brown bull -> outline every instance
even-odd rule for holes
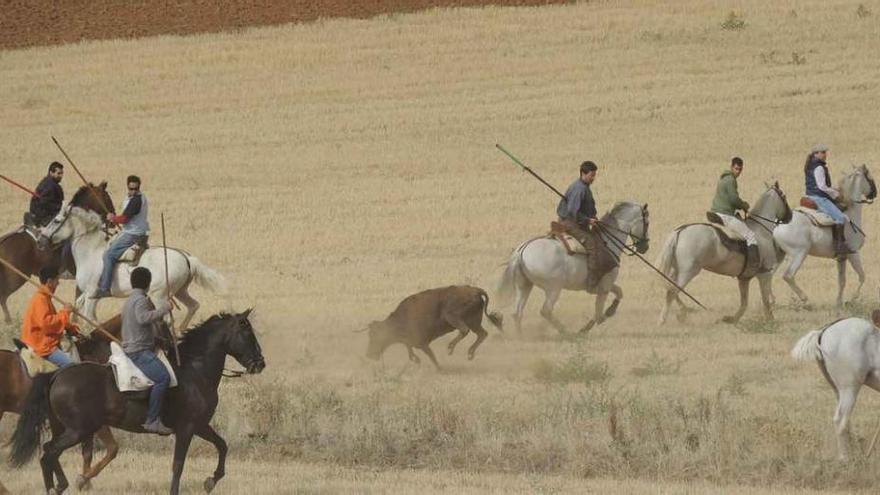
[[[476,350],[488,334],[482,326],[482,315],[486,315],[492,324],[502,331],[502,317],[498,312],[487,312],[489,300],[487,293],[482,289],[470,286],[450,286],[420,292],[405,298],[385,320],[371,322],[365,330],[369,330],[368,358],[377,360],[391,344],[400,343],[406,346],[411,360],[418,364],[421,360],[414,354],[413,347],[422,350],[439,370],[440,368],[435,356],[429,346],[430,342],[457,329],[459,333],[448,345],[448,353],[452,354],[456,345],[470,332],[474,332],[478,337],[468,351],[468,359],[473,359]]]

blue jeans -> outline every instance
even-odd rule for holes
[[[146,423],[150,423],[159,419],[165,394],[170,384],[170,376],[164,365],[153,351],[145,350],[127,355],[134,363],[154,384],[150,392]]]
[[[137,243],[143,236],[125,233],[122,233],[107,249],[103,256],[103,268],[98,287],[101,291],[109,291],[111,287],[114,268],[116,262],[126,250]]]
[[[819,210],[831,216],[836,224],[846,224],[849,219],[837,206],[834,202],[824,197],[816,196],[808,196],[813,200],[814,200]]]
[[[66,353],[59,348],[57,348],[48,355],[43,357],[45,359],[61,368],[75,364],[70,355]]]

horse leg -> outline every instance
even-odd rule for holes
[[[844,388],[840,388],[838,406],[834,416],[834,424],[838,439],[839,457],[840,461],[845,461],[849,459],[849,420],[857,399],[859,384],[854,384]]]
[[[676,279],[677,286],[683,289],[702,269],[698,266],[691,266],[684,270],[679,270]],[[681,323],[685,323],[687,316],[687,314],[692,310],[686,306],[679,296],[679,290],[676,288],[672,288],[668,290],[672,293],[672,298],[676,301],[679,307],[679,312],[677,315],[677,320]]]
[[[525,307],[531,292],[533,285],[530,281],[525,279],[525,277],[521,277],[521,279],[517,280],[516,291],[516,306],[514,316],[514,321],[518,335],[522,333],[522,327],[521,323]]]
[[[59,461],[61,454],[67,449],[79,443],[84,440],[85,435],[70,429],[66,429],[58,436],[53,435],[52,439],[44,445],[44,452],[40,460],[40,464],[43,469],[44,482],[49,494],[61,494],[69,487],[69,483],[63,471],[63,469]],[[53,472],[57,478],[58,482],[57,486],[53,486],[52,476]]]
[[[561,288],[553,288],[545,289],[545,301],[540,312],[541,316],[551,324],[556,330],[562,334],[566,334],[566,329],[552,314],[554,307],[561,293]]]
[[[170,491],[171,495],[179,495],[180,481],[189,447],[193,436],[193,425],[187,424],[178,431],[175,431],[175,445],[174,449],[172,481]]]
[[[749,288],[750,284],[750,279],[738,279],[738,284],[740,296],[740,305],[736,313],[731,316],[726,316],[722,318],[722,321],[726,323],[734,324],[738,322],[746,310],[748,303]]]
[[[843,307],[843,295],[846,283],[846,258],[837,258],[838,278],[838,293],[836,301],[836,308],[838,312],[842,311]]]
[[[579,331],[580,334],[585,334],[591,330],[596,325],[603,323],[605,319],[604,311],[604,307],[608,292],[602,291],[596,293],[594,308],[594,317],[585,324]]]
[[[77,480],[77,488],[80,490],[87,490],[90,486],[90,480],[98,475],[118,454],[118,444],[112,434],[109,427],[104,426],[96,432],[106,449],[106,453],[99,463],[92,468],[88,468],[88,466],[85,462],[85,443],[84,446],[84,468],[83,475]],[[91,453],[89,459],[91,461]]]
[[[196,311],[200,308],[200,303],[188,293],[189,283],[186,283],[174,296],[181,302],[182,302],[187,309],[186,315],[180,325],[180,331],[181,333],[185,332]]]
[[[848,256],[848,258],[852,267],[857,274],[859,279],[859,283],[853,296],[851,301],[857,300],[860,296],[860,292],[864,284],[866,278],[860,255],[859,253],[853,253]]]
[[[614,316],[621,301],[623,296],[622,289],[618,285],[614,284],[610,290],[614,294],[615,298],[612,302],[610,306],[605,310],[604,314],[606,318],[610,318]]]
[[[77,480],[77,489],[81,491],[89,490],[90,486],[88,474],[91,470],[91,463],[93,459],[94,445],[94,437],[90,436],[83,441],[81,445],[83,464],[82,473]]]
[[[808,304],[808,297],[798,286],[795,281],[795,275],[806,258],[807,252],[806,250],[795,254],[791,258],[791,260],[783,275],[783,279],[790,287],[792,289],[803,304]]]
[[[758,275],[759,286],[761,293],[762,301],[766,318],[773,321],[774,317],[772,311],[772,272],[769,272]]]
[[[212,477],[206,479],[204,483],[204,488],[207,493],[211,492],[219,481],[225,476],[225,461],[228,450],[227,444],[221,436],[209,425],[205,425],[196,430],[196,435],[214,445],[218,453],[218,463]]]

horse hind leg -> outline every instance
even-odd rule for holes
[[[838,441],[839,459],[844,462],[849,459],[849,449],[850,433],[849,429],[850,417],[855,405],[858,393],[858,385],[849,385],[851,386],[839,389],[839,396],[838,405],[833,420]]]
[[[96,432],[106,448],[106,453],[99,463],[93,467],[89,467],[85,462],[85,441],[83,445],[84,453],[84,468],[83,473],[77,481],[77,489],[83,491],[90,489],[90,480],[98,475],[118,454],[118,445],[109,428],[105,426]],[[93,438],[89,440],[93,445]]]
[[[517,280],[516,291],[516,304],[514,318],[515,326],[518,334],[522,334],[522,321],[524,310],[534,285],[523,277]]]
[[[200,303],[188,293],[189,283],[188,283],[174,294],[174,297],[184,304],[187,309],[186,315],[180,325],[180,331],[185,332],[195,313],[200,307]]]
[[[50,495],[63,493],[69,487],[69,483],[65,475],[59,460],[62,453],[69,448],[79,443],[84,440],[85,435],[67,428],[58,436],[53,435],[52,439],[44,445],[43,455],[41,457],[40,462],[47,491]],[[53,478],[53,473],[57,479],[57,487],[55,484]]]
[[[750,279],[737,279],[740,296],[740,306],[734,315],[722,317],[722,321],[726,323],[734,324],[738,322],[746,310],[748,303],[749,288],[750,284]]]
[[[843,296],[846,284],[846,259],[844,258],[837,259],[838,277],[838,292],[836,302],[836,308],[838,312],[843,311]]]

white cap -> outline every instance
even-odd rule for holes
[[[817,144],[812,148],[811,153],[826,152],[829,150],[828,146],[823,144]]]

